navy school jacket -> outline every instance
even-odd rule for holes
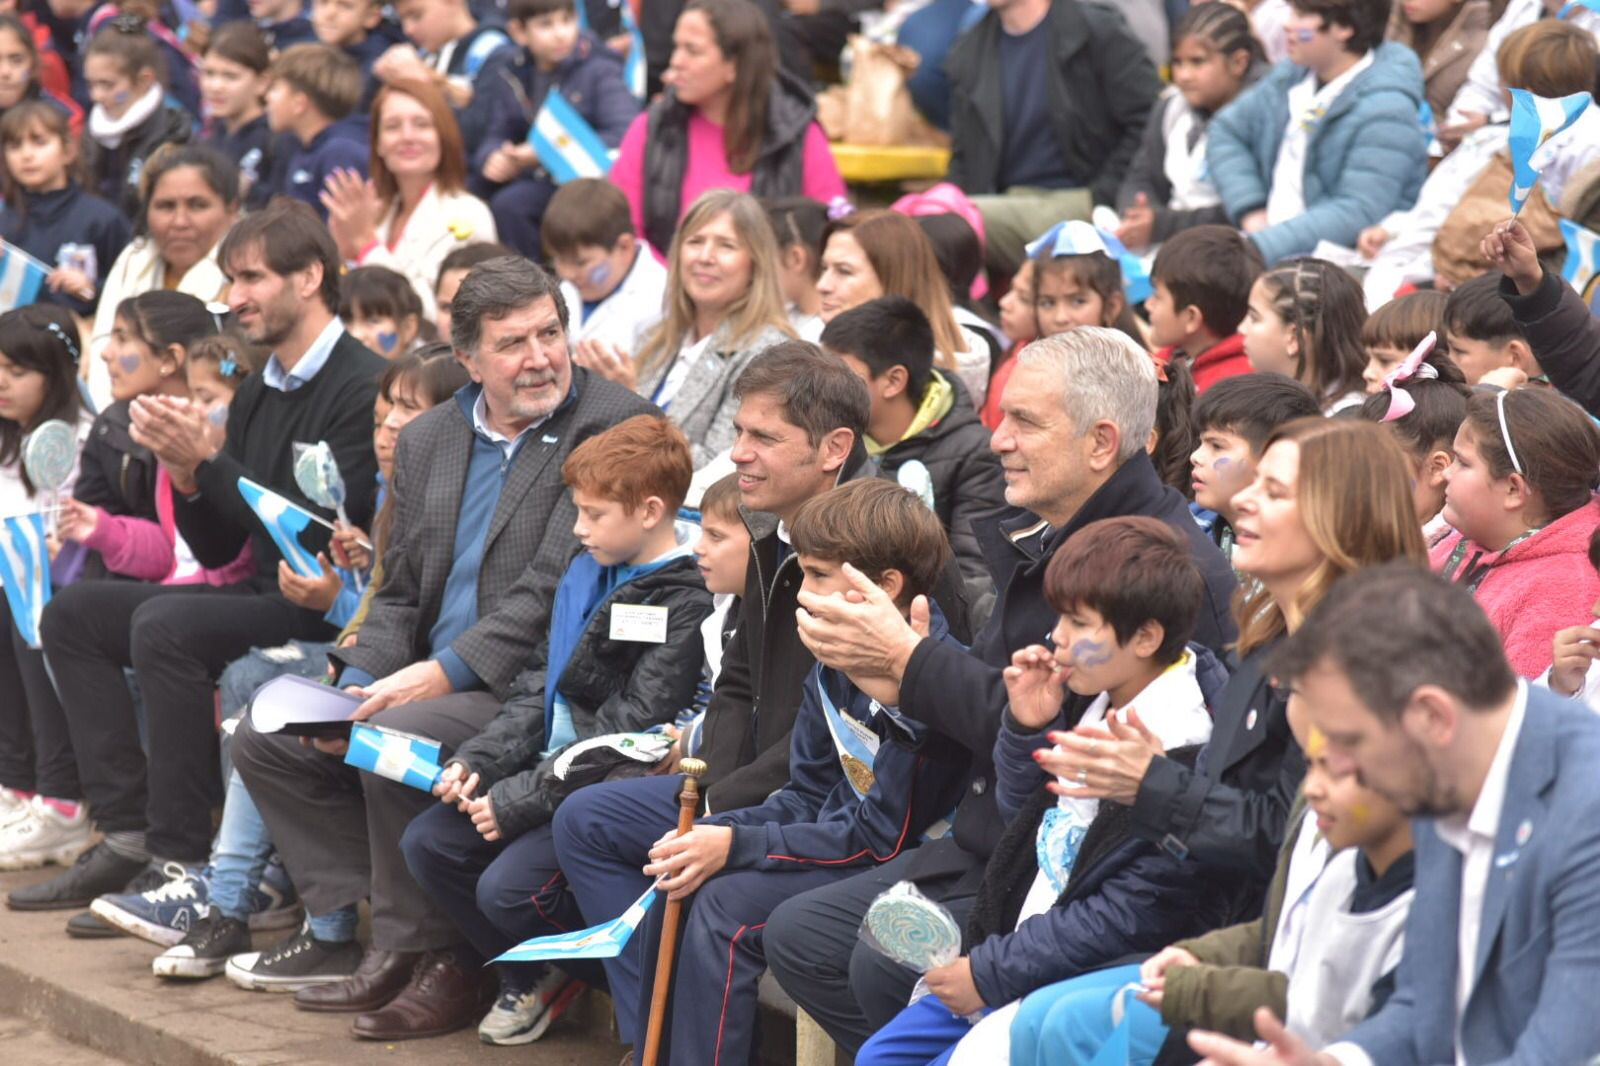
[[[966,751],[926,727],[874,702],[837,671],[817,666],[808,673],[792,733],[789,782],[759,805],[701,818],[701,824],[731,826],[734,834],[726,867],[782,871],[810,866],[844,868],[879,864],[916,845],[926,831],[953,811],[966,787]],[[881,741],[872,765],[873,780],[865,798],[859,798],[844,770],[823,709],[820,688],[824,685],[837,709],[871,729]],[[935,603],[930,638],[960,647]]]
[[[445,72],[451,82],[464,82],[473,87],[473,96],[466,106],[454,110],[465,144],[470,147],[480,144],[487,128],[489,111],[480,89],[485,79],[495,76],[495,71],[512,60],[518,50],[503,31],[493,26],[481,25],[453,42]]]
[[[112,204],[84,190],[74,181],[64,189],[40,194],[24,193],[25,210],[19,212],[8,207],[0,214],[0,237],[51,267],[62,266],[93,267],[87,271],[96,288],[96,298],[85,302],[63,291],[39,290],[39,302],[61,305],[80,315],[92,315],[105,277],[131,237],[130,221]]]
[[[337,169],[353,169],[366,176],[370,156],[366,130],[366,114],[357,114],[334,123],[320,132],[309,144],[292,153],[279,173],[280,187],[273,190],[274,195],[281,194],[308,203],[325,222],[327,213],[319,198],[329,176]]]

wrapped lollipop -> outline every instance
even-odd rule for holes
[[[61,420],[49,420],[36,427],[28,436],[22,450],[22,459],[25,472],[37,492],[45,493],[49,502],[42,510],[46,513],[48,530],[54,532],[60,492],[70,478],[77,460],[77,436],[72,426]]]
[[[961,954],[961,931],[948,909],[926,897],[909,880],[896,883],[879,895],[867,909],[860,936],[867,944],[891,959],[919,973],[924,973],[955,961]]]
[[[351,526],[345,507],[346,487],[331,448],[325,440],[312,444],[293,442],[294,461],[293,466],[296,483],[309,500],[321,506],[335,510],[341,527],[347,528]],[[361,589],[362,581],[357,577],[357,589]],[[363,540],[361,544],[371,550],[371,546]]]

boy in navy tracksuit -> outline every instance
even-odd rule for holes
[[[452,919],[477,954],[490,959],[528,938],[580,927],[583,923],[556,862],[550,818],[574,783],[555,777],[556,760],[578,742],[667,724],[694,700],[703,662],[701,627],[713,607],[690,544],[679,538],[674,519],[693,479],[693,463],[687,441],[673,423],[660,415],[637,415],[579,445],[561,469],[580,515],[574,532],[587,549],[570,564],[557,588],[544,653],[516,680],[516,693],[487,727],[456,750],[434,792],[444,801],[415,818],[402,837],[402,849],[415,879]],[[563,969],[526,965],[501,966],[500,998],[479,1027],[480,1039],[491,1044],[523,1044],[538,1038],[581,988],[573,979],[604,986],[604,971],[598,962],[564,963]],[[660,619],[657,631],[619,632],[619,625],[651,614]]]
[[[319,197],[328,178],[335,170],[348,169],[367,174],[369,151],[364,115],[353,115],[361,93],[361,77],[355,62],[336,48],[321,44],[304,44],[291,47],[274,61],[266,97],[267,120],[274,131],[293,134],[298,147],[272,175],[273,195],[282,194],[309,204],[325,222],[328,214]]]
[[[498,28],[479,24],[465,0],[399,0],[393,5],[401,27],[410,44],[393,47],[381,57],[372,70],[375,76],[387,84],[399,79],[414,79],[441,83],[441,87],[456,116],[465,144],[474,146],[482,141],[488,117],[478,87],[502,64],[509,61],[514,53],[511,40]]]
[[[818,664],[807,677],[790,747],[790,782],[759,806],[704,816],[684,837],[670,832],[651,849],[639,880],[640,892],[657,875],[669,897],[688,897],[688,915],[678,955],[661,1059],[690,1066],[715,1062],[746,1063],[753,1058],[758,981],[766,966],[760,934],[769,913],[788,897],[893,858],[916,844],[955,807],[966,785],[966,754],[951,742],[877,702],[851,678]],[[938,518],[909,492],[885,480],[864,478],[810,499],[797,511],[789,535],[808,592],[841,594],[852,586],[842,567],[849,562],[877,584],[904,612],[933,589],[950,560],[949,545]],[[653,907],[634,940],[643,967],[638,989],[612,988],[613,996],[637,995],[641,1019],[648,1015],[663,907]],[[937,607],[929,603],[931,638],[954,642]]]
[[[306,17],[302,0],[250,0],[249,9],[253,20],[266,37],[274,52],[281,52],[297,44],[317,42],[318,38],[310,20]]]
[[[404,38],[395,24],[386,17],[382,0],[312,0],[311,23],[319,42],[338,48],[358,63],[364,87],[359,111],[367,112],[382,82],[373,75],[373,68],[380,57],[394,45],[404,43]]]
[[[573,0],[511,0],[508,29],[519,46],[515,57],[478,82],[479,103],[487,116],[485,133],[472,159],[471,190],[490,202],[500,240],[529,258],[541,259],[540,221],[556,186],[544,170],[526,137],[548,93],[559,92],[609,147],[616,148],[641,105],[625,85],[623,60],[597,37],[579,28]]]

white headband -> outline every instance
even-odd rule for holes
[[[1513,446],[1505,412],[1505,406],[1507,391],[1502,391],[1497,394],[1497,410],[1500,432],[1514,472],[1525,477],[1524,472]]]

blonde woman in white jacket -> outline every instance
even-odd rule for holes
[[[468,243],[493,242],[498,238],[488,205],[466,192],[466,156],[459,127],[439,90],[427,83],[401,80],[382,88],[374,100],[371,123],[372,145],[369,180],[351,171],[335,171],[320,197],[328,212],[328,224],[344,260],[358,266],[386,266],[406,276],[416,290],[430,321],[436,314],[434,285],[441,263],[450,252]]]
[[[94,322],[86,358],[80,360],[79,372],[97,409],[102,410],[112,402],[110,381],[103,354],[110,340],[117,307],[128,298],[167,287],[207,302],[219,300],[229,284],[216,259],[217,248],[237,217],[239,202],[238,168],[213,150],[201,145],[174,145],[158,150],[146,163],[146,182],[140,235],[119,255],[106,276]]]

